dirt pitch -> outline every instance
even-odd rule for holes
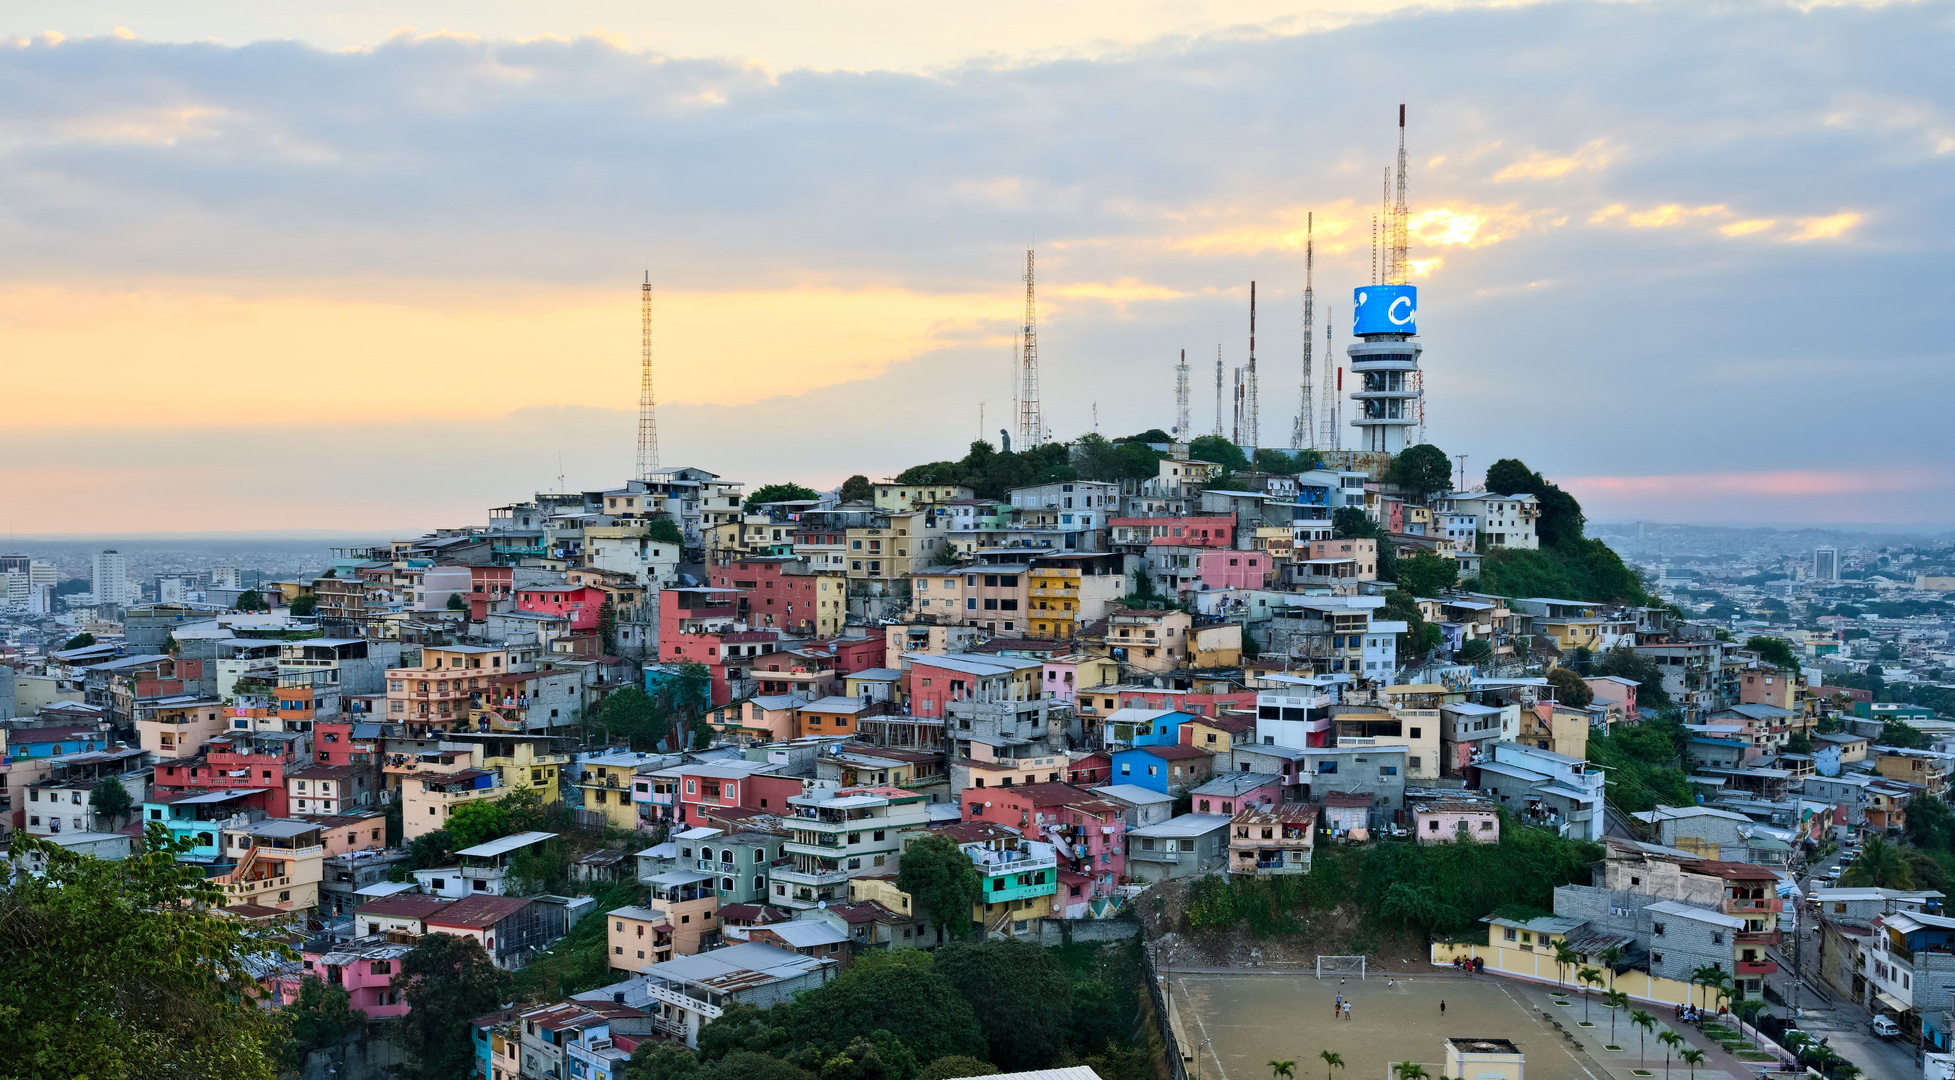
[[[1563,1037],[1537,1015],[1517,989],[1496,978],[1413,977],[1388,986],[1385,976],[1316,979],[1315,975],[1238,975],[1176,974],[1171,977],[1172,1006],[1190,1043],[1200,1045],[1199,1070],[1191,1063],[1188,1075],[1206,1080],[1257,1080],[1271,1075],[1269,1060],[1294,1060],[1298,1080],[1327,1074],[1318,1052],[1328,1049],[1341,1055],[1346,1065],[1329,1080],[1391,1080],[1390,1064],[1408,1060],[1424,1063],[1430,1076],[1439,1077],[1447,1037],[1493,1037],[1509,1039],[1523,1049],[1529,1080],[1608,1080],[1611,1072],[1573,1051]],[[1332,1019],[1333,1001],[1340,991],[1353,1003],[1350,1021]]]

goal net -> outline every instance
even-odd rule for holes
[[[1364,978],[1366,970],[1366,957],[1362,955],[1327,955],[1319,954],[1316,959],[1316,974],[1319,979],[1331,976],[1357,975],[1360,979]]]

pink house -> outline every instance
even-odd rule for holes
[[[1209,590],[1234,589],[1261,589],[1267,585],[1274,572],[1271,556],[1265,551],[1240,551],[1231,549],[1203,551],[1199,559],[1199,571],[1202,588]]]
[[[779,815],[787,811],[787,798],[804,794],[801,779],[757,773],[735,764],[701,763],[678,767],[679,822],[700,825],[713,810],[736,807]]]
[[[1637,692],[1640,685],[1635,681],[1619,676],[1600,676],[1584,679],[1585,684],[1590,688],[1595,702],[1614,706],[1625,721],[1634,722],[1640,719],[1637,704]]]
[[[387,941],[383,938],[370,937],[316,951],[308,949],[302,953],[302,970],[299,974],[279,976],[278,995],[281,1005],[296,1002],[304,978],[315,978],[341,987],[349,994],[351,1008],[365,1011],[370,1020],[404,1016],[410,1009],[401,991],[394,986],[402,960],[411,950],[411,946]]]
[[[552,585],[527,587],[517,590],[517,607],[522,611],[565,618],[573,631],[589,631],[598,628],[600,609],[607,597],[604,591],[591,586]]]
[[[1232,515],[1168,517],[1121,517],[1108,520],[1114,544],[1166,545],[1223,548],[1234,548],[1236,521]]]
[[[1062,890],[1070,892],[1067,875],[1074,875],[1073,885],[1081,885],[1082,902],[1111,897],[1125,871],[1125,809],[1067,783],[1047,783],[965,790],[964,821],[987,821],[1017,829],[1029,839],[1052,843],[1057,847]],[[1056,903],[1075,897],[1058,897]]]
[[[1436,799],[1412,805],[1418,844],[1424,845],[1454,843],[1499,843],[1499,813],[1496,804],[1477,800],[1451,799]]]
[[[1257,691],[1252,689],[1223,693],[1200,693],[1195,691],[1154,688],[1122,688],[1119,693],[1118,708],[1162,709],[1200,716],[1220,716],[1233,712],[1241,712],[1253,717],[1257,704]]]

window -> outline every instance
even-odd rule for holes
[[[1665,923],[1658,922],[1652,924],[1652,936],[1664,936],[1667,928]]]

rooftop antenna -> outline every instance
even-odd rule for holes
[[[1462,491],[1467,490],[1465,481],[1466,471],[1466,462],[1468,455],[1463,453],[1453,455],[1458,459],[1458,482],[1455,490]]]
[[[1406,107],[1402,102],[1399,107],[1398,140],[1395,175],[1395,194],[1388,217],[1386,284],[1401,285],[1406,283],[1408,271],[1408,258],[1407,153],[1405,143]]]
[[[1023,449],[1029,449],[1044,442],[1044,422],[1040,404],[1034,282],[1034,250],[1028,249],[1026,254],[1025,285],[1025,313],[1023,327],[1019,411],[1019,437]]]
[[[1180,359],[1176,366],[1176,404],[1174,436],[1184,441],[1192,437],[1191,433],[1189,368],[1185,348],[1180,351]]]
[[[1221,354],[1222,348],[1219,343],[1215,371],[1215,413],[1213,434],[1218,437],[1224,434],[1223,412],[1224,392],[1224,366]]]
[[[1259,445],[1259,403],[1255,346],[1256,284],[1253,279],[1251,284],[1248,361],[1245,380],[1244,430],[1249,456],[1253,459],[1255,450]]]
[[[636,473],[638,479],[649,480],[659,465],[659,455],[653,368],[653,290],[647,269],[641,291],[641,387],[637,440]]]
[[[1335,368],[1336,382],[1334,392],[1325,398],[1321,433],[1318,442],[1318,448],[1322,450],[1334,450],[1338,448],[1337,413],[1337,398],[1341,388],[1341,368]],[[1331,305],[1326,305],[1326,341],[1325,354],[1328,361],[1336,356],[1331,345],[1334,322]]]
[[[1306,237],[1306,283],[1302,296],[1302,337],[1303,343],[1299,410],[1291,438],[1291,449],[1297,450],[1315,447],[1313,428],[1314,415],[1312,378],[1314,335],[1314,298],[1313,287],[1314,255],[1314,212],[1307,214]]]

